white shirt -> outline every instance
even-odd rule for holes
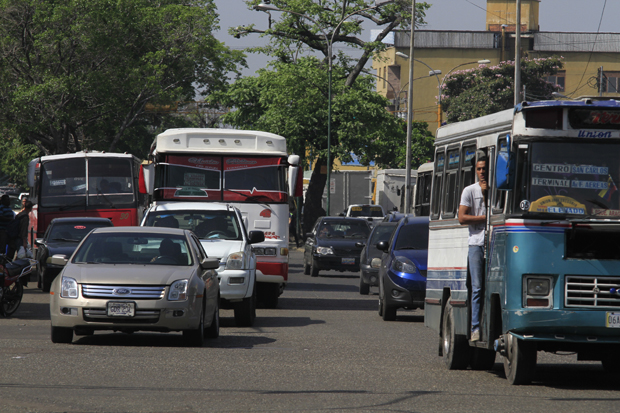
[[[462,205],[470,208],[470,215],[477,216],[486,215],[486,208],[480,184],[477,182],[468,186],[463,190],[460,203]],[[469,232],[468,245],[473,246],[484,246],[484,233],[486,225],[485,221],[480,223],[469,224]]]

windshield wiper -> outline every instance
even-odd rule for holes
[[[114,203],[110,200],[98,189],[97,190],[97,196],[102,196],[103,198],[111,207],[116,209],[116,207]]]
[[[79,199],[76,201],[67,205],[63,206],[59,208],[59,211],[63,211],[68,209],[71,208],[81,206],[86,206],[86,198],[84,197],[83,199]]]
[[[411,246],[406,246],[397,248],[394,249],[401,250],[416,250],[420,249],[419,247]]]
[[[61,238],[54,238],[51,240],[56,241],[74,242],[78,242],[80,241],[79,239]]]

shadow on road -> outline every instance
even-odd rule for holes
[[[278,308],[284,310],[304,310],[323,311],[327,310],[354,311],[377,311],[377,302],[373,300],[361,299],[334,299],[312,298],[288,298],[280,297],[279,305]]]
[[[287,291],[322,292],[352,292],[359,293],[359,287],[355,285],[337,284],[329,284],[307,283],[292,282],[287,285],[285,291],[285,295]]]
[[[322,320],[311,319],[310,317],[280,317],[274,316],[274,317],[259,315],[256,319],[252,328],[262,328],[269,327],[267,328],[286,327],[303,327],[316,324],[323,324],[326,322]],[[225,317],[221,316],[220,321],[220,326],[223,328],[236,327],[234,317]],[[224,330],[221,334],[225,334]]]

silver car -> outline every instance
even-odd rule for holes
[[[130,333],[138,330],[167,332],[180,330],[191,345],[202,346],[205,338],[216,338],[219,334],[219,287],[216,270],[219,265],[218,260],[208,258],[200,242],[191,231],[171,228],[123,227],[96,228],[85,237],[69,260],[61,255],[52,256],[52,260],[65,265],[62,271],[52,284],[50,294],[51,338],[54,343],[71,343],[74,335],[90,335],[96,330],[110,330]]]

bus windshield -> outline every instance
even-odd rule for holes
[[[41,168],[41,190],[39,204],[45,207],[57,207],[99,205],[103,207],[124,207],[134,202],[134,192],[131,160],[108,157],[94,158],[69,158],[44,162]]]
[[[159,165],[155,183],[156,199],[167,199],[192,198],[197,200],[202,199],[214,201],[257,202],[287,202],[286,167],[281,157],[206,156],[186,155],[168,155]]]
[[[620,144],[595,143],[537,142],[531,144],[531,151],[528,164],[521,167],[522,192],[516,200],[516,206],[522,211],[538,214],[561,214],[579,217],[590,216],[620,217],[620,192],[617,187],[620,183],[620,168],[618,161],[620,154]]]

